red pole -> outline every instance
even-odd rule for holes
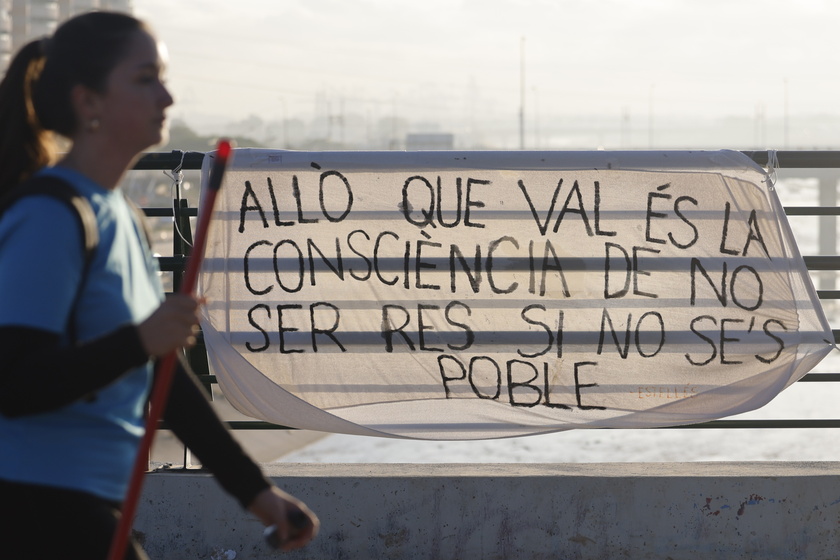
[[[129,483],[127,494],[122,506],[122,515],[117,526],[108,556],[108,560],[123,560],[127,543],[140,495],[153,439],[167,402],[175,369],[176,356],[177,351],[173,351],[162,359],[158,366],[149,403],[149,411],[146,421],[145,433],[141,440]],[[197,225],[193,251],[188,261],[180,293],[189,295],[193,294],[205,248],[207,231],[213,210],[216,196],[221,186],[222,179],[231,151],[231,145],[226,139],[218,143],[214,164],[211,171],[207,190]]]

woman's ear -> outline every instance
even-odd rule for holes
[[[76,84],[71,90],[70,95],[74,113],[77,118],[78,132],[85,131],[90,132],[94,132],[100,127],[100,121],[102,97],[99,93],[81,84]]]

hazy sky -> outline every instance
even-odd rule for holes
[[[134,0],[136,13],[150,22],[170,49],[169,82],[178,102],[171,114],[189,119],[217,113],[236,119],[255,113],[267,119],[323,111],[444,120],[458,114],[490,119],[519,113],[523,56],[526,114],[552,116],[583,114],[646,116],[653,110],[658,119],[676,115],[753,117],[761,110],[769,118],[780,118],[787,105],[788,114],[839,113],[836,102],[840,95],[840,2],[827,0],[244,0],[236,2],[217,0]]]

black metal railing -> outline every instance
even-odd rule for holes
[[[173,273],[173,286],[177,289],[190,250],[191,232],[190,218],[197,216],[197,209],[189,206],[186,199],[178,191],[171,208],[155,207],[143,209],[149,217],[173,217],[173,255],[159,257],[161,270]],[[677,429],[715,428],[725,429],[740,428],[840,428],[840,419],[725,419],[678,427]],[[778,151],[774,153],[779,170],[800,169],[811,169],[816,170],[837,169],[840,178],[840,151]],[[167,153],[147,153],[135,165],[134,170],[201,170],[204,153],[174,151]],[[829,196],[821,198],[821,206],[785,206],[787,216],[811,216],[817,219],[833,219],[840,214],[840,208],[837,204],[836,182],[829,186]],[[199,343],[189,351],[188,359],[199,378],[208,389],[217,381],[209,370],[205,346],[200,336]],[[840,271],[840,255],[804,256],[806,265],[810,271]],[[229,426],[233,429],[292,429],[261,421],[230,421]],[[798,382],[840,382],[840,372],[826,373],[808,373]],[[746,155],[760,165],[766,166],[771,159],[771,151],[745,151]],[[820,300],[840,300],[840,289],[821,289],[817,291]],[[840,329],[833,329],[834,341],[840,343]],[[836,236],[836,224],[830,224],[831,235]]]

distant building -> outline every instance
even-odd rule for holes
[[[412,151],[421,150],[452,150],[454,147],[454,135],[451,133],[410,133],[406,135],[406,150]]]
[[[10,55],[12,51],[12,22],[9,7],[11,0],[0,0],[0,68],[7,69],[10,59]]]
[[[0,0],[0,68],[5,73],[12,55],[30,40],[52,34],[59,22],[63,21],[74,15],[96,9],[111,10],[132,13],[132,0]]]
[[[132,0],[56,0],[59,7],[59,21],[62,21],[74,15],[88,11],[97,9],[129,13],[133,13]],[[34,3],[34,0],[29,1]]]

